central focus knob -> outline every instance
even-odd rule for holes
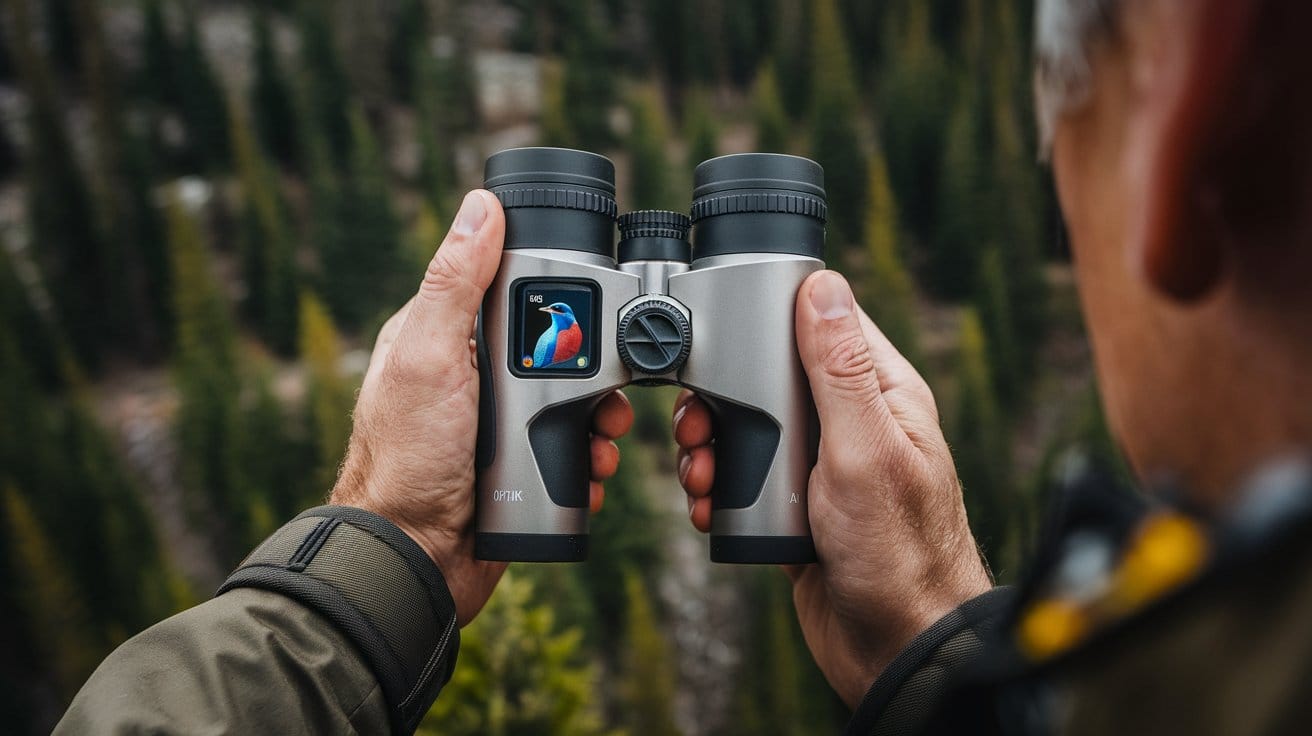
[[[683,365],[690,351],[691,329],[687,319],[676,307],[666,302],[653,300],[636,305],[621,318],[618,328],[618,350],[623,361],[634,370],[651,375],[660,375],[677,369]]]

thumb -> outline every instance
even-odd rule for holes
[[[886,429],[891,419],[882,395],[874,355],[860,320],[851,288],[843,277],[832,271],[821,271],[810,276],[802,285],[796,307],[796,330],[801,361],[808,375],[822,430],[822,443],[827,432],[832,437],[870,437],[872,433]]]
[[[474,332],[475,321],[485,293],[497,272],[502,252],[505,226],[503,212],[495,196],[486,190],[473,190],[466,195],[449,231],[430,263],[398,339],[411,343],[408,347],[423,354],[438,351],[435,357],[450,356],[459,348],[461,356]]]

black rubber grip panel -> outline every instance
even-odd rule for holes
[[[750,507],[759,497],[780,442],[780,429],[771,417],[759,410],[718,399],[707,403],[711,408],[716,439],[713,446],[715,455],[715,472],[711,495],[713,509],[740,509]]]
[[[479,409],[477,429],[475,464],[476,470],[486,469],[494,462],[496,451],[495,428],[495,398],[492,377],[493,368],[484,335],[482,313],[480,309],[475,331],[477,363],[479,374]]]
[[[586,560],[588,553],[589,535],[522,534],[475,532],[475,557],[481,560],[519,562],[576,562]]]
[[[585,400],[552,407],[542,412],[530,425],[528,431],[534,458],[551,500],[558,506],[573,508],[585,508],[589,506],[590,470],[590,429],[593,401]]]

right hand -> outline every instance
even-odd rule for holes
[[[916,635],[965,601],[987,591],[992,585],[968,526],[961,491],[950,452],[940,428],[934,397],[924,380],[856,304],[847,282],[835,272],[823,271],[809,277],[800,289],[795,313],[799,353],[811,385],[821,427],[818,461],[808,485],[808,513],[819,560],[818,564],[785,568],[794,584],[794,601],[806,642],[827,680],[848,705],[854,708],[878,675]],[[708,405],[687,391],[675,406],[674,433],[680,449],[679,478],[688,494],[690,519],[700,531],[710,531],[714,426]]]

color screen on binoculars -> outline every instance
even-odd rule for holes
[[[512,367],[521,375],[547,374],[590,375],[595,372],[596,340],[594,325],[595,286],[564,282],[525,282],[514,288],[515,335],[511,357]]]

